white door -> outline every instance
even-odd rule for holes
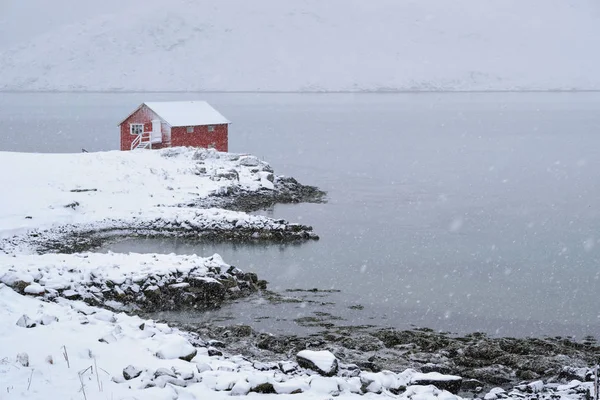
[[[159,120],[152,120],[152,126],[151,139],[152,143],[161,143],[162,141],[161,121]]]

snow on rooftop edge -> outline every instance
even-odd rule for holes
[[[172,102],[145,102],[143,103],[157,114],[173,127],[184,126],[210,125],[215,124],[229,124],[230,122],[221,114],[208,103],[205,101],[174,101]]]

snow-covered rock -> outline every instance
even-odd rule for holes
[[[338,359],[330,352],[325,350],[319,351],[303,350],[297,353],[297,361],[300,366],[306,368],[313,370],[325,376],[332,376],[336,374],[338,370]]]
[[[18,354],[17,355],[16,359],[19,364],[24,367],[29,367],[29,357],[27,353],[23,352]]]
[[[26,315],[22,315],[17,321],[16,324],[17,326],[25,328],[32,328],[36,326],[36,322]]]
[[[158,349],[156,353],[156,357],[163,359],[180,359],[184,360],[189,361],[197,354],[197,349],[184,338],[180,336],[174,335],[164,341]]]
[[[37,283],[33,283],[24,288],[24,292],[27,294],[31,294],[36,295],[43,294],[45,291],[44,287]]]
[[[332,395],[336,396],[340,394],[340,389],[338,384],[336,380],[332,379],[324,378],[325,377],[316,376],[311,379],[309,384],[311,391],[325,395]]]
[[[446,375],[436,372],[430,372],[428,373],[416,373],[411,377],[410,384],[417,385],[433,385],[440,389],[449,391],[450,392],[456,394],[460,391],[462,381],[462,377],[450,375]]]
[[[143,371],[139,368],[136,367],[132,365],[129,365],[123,369],[123,376],[125,380],[129,380],[134,379],[141,375]]]

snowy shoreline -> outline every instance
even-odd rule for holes
[[[407,365],[403,372],[375,371],[366,364],[360,366],[346,361],[348,349],[332,345],[333,341],[309,342],[271,354],[270,360],[259,361],[243,353],[254,348],[255,343],[234,339],[243,349],[195,333],[123,313],[176,308],[202,309],[217,306],[224,300],[244,296],[267,286],[256,275],[229,265],[217,255],[206,257],[147,254],[81,253],[110,238],[133,235],[170,236],[224,240],[300,241],[318,239],[311,227],[230,210],[197,207],[223,207],[246,210],[278,202],[322,201],[324,194],[317,189],[298,184],[294,179],[275,176],[268,164],[252,156],[191,149],[171,149],[159,151],[119,152],[56,155],[0,153],[0,168],[7,172],[0,177],[0,184],[11,192],[0,199],[0,337],[0,392],[11,398],[46,398],[49,390],[58,398],[142,398],[165,399],[223,398],[235,395],[270,393],[282,398],[319,398],[338,395],[340,399],[387,397],[406,399],[459,400],[458,395],[480,394],[489,383],[455,376],[443,363],[451,346],[434,335],[429,340],[399,332],[389,332],[377,337],[387,348],[412,356],[421,373]],[[491,389],[484,399],[517,398],[582,398],[591,392],[590,373],[581,358],[556,358],[575,366],[553,380],[522,384],[509,393],[499,388]],[[468,343],[464,348],[455,345],[453,350],[471,360],[497,350],[492,345]],[[502,366],[488,368],[491,378],[502,375]],[[510,386],[516,377],[511,377],[502,386]],[[427,359],[427,368],[417,361]]]

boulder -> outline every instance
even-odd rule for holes
[[[251,388],[250,391],[253,392],[264,394],[274,394],[278,393],[274,390],[273,384],[266,382],[268,383],[263,383]]]
[[[330,352],[325,350],[321,351],[303,350],[297,354],[297,362],[301,367],[313,370],[324,376],[332,376],[336,374],[338,370],[338,359]]]
[[[132,365],[130,365],[123,369],[123,376],[125,380],[129,380],[134,379],[141,375],[142,371],[142,370]]]

